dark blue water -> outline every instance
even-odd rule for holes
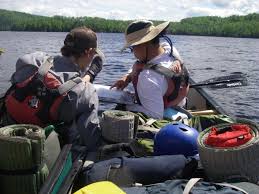
[[[202,81],[212,77],[221,76],[241,72],[247,75],[249,85],[244,87],[221,89],[207,89],[208,93],[231,114],[245,118],[249,118],[259,122],[259,67],[259,39],[210,37],[190,36],[171,36],[172,40],[182,56],[191,73],[191,77],[196,81]],[[58,54],[63,42],[66,33],[27,32],[0,32],[0,48],[4,48],[6,51],[0,58],[0,92],[3,92],[9,85],[8,79],[15,68],[15,63],[18,57],[30,52],[37,51],[44,51],[54,55]],[[128,70],[134,60],[132,54],[128,52],[120,53],[120,50],[123,45],[124,39],[123,34],[109,33],[98,33],[99,45],[106,55],[106,62],[102,71],[98,76],[96,82],[104,84],[110,85]]]

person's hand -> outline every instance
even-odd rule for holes
[[[115,88],[120,89],[118,90],[123,90],[127,85],[127,84],[124,80],[120,79],[121,80],[117,80],[115,83],[115,84],[112,85],[110,89]]]
[[[182,70],[180,61],[179,60],[175,60],[170,66],[169,69],[178,74],[179,72],[180,74]]]
[[[118,90],[123,90],[128,85],[130,81],[130,74],[128,74],[126,75],[120,79],[115,82],[111,87],[110,89],[115,88],[120,89]]]
[[[90,76],[90,82],[94,82],[93,81],[97,75],[102,69],[103,65],[104,57],[99,55],[95,55],[93,58],[92,63],[91,63],[89,68],[87,72],[85,73]]]

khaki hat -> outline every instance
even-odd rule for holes
[[[156,26],[155,27],[151,21],[139,20],[141,21],[137,21],[130,23],[126,30],[125,35],[126,42],[124,46],[121,50],[122,51],[128,47],[138,45],[149,41],[153,39],[157,36],[165,29],[168,27],[170,22],[168,21],[160,24]]]

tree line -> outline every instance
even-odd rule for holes
[[[79,26],[87,26],[97,32],[124,32],[127,26],[132,21],[112,20],[96,17],[73,17],[55,16],[51,17],[34,15],[25,13],[0,9],[0,31],[37,31],[68,32],[73,28]],[[168,28],[169,33],[181,35],[190,35],[213,36],[240,37],[259,38],[259,14],[255,13],[244,16],[238,16],[234,15],[229,17],[221,18],[223,17],[209,16],[195,17],[183,19],[179,22],[171,22],[169,29]],[[160,21],[154,21],[155,24],[162,22]]]

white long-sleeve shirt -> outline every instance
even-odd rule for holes
[[[167,90],[168,86],[167,80],[165,76],[158,73],[152,70],[148,69],[145,69],[139,74],[137,86],[138,96],[141,103],[141,105],[136,104],[132,105],[127,105],[127,110],[138,112],[142,112],[149,116],[153,118],[161,119],[163,118],[164,108],[163,96],[164,96]],[[163,44],[165,45],[162,45],[165,50],[165,51],[162,55],[157,56],[148,62],[149,63],[155,64],[159,64],[165,67],[169,68],[175,59],[174,57],[169,56],[170,50],[170,46],[167,44]],[[181,60],[180,56],[178,52],[174,47],[173,53],[179,57],[175,57]]]

